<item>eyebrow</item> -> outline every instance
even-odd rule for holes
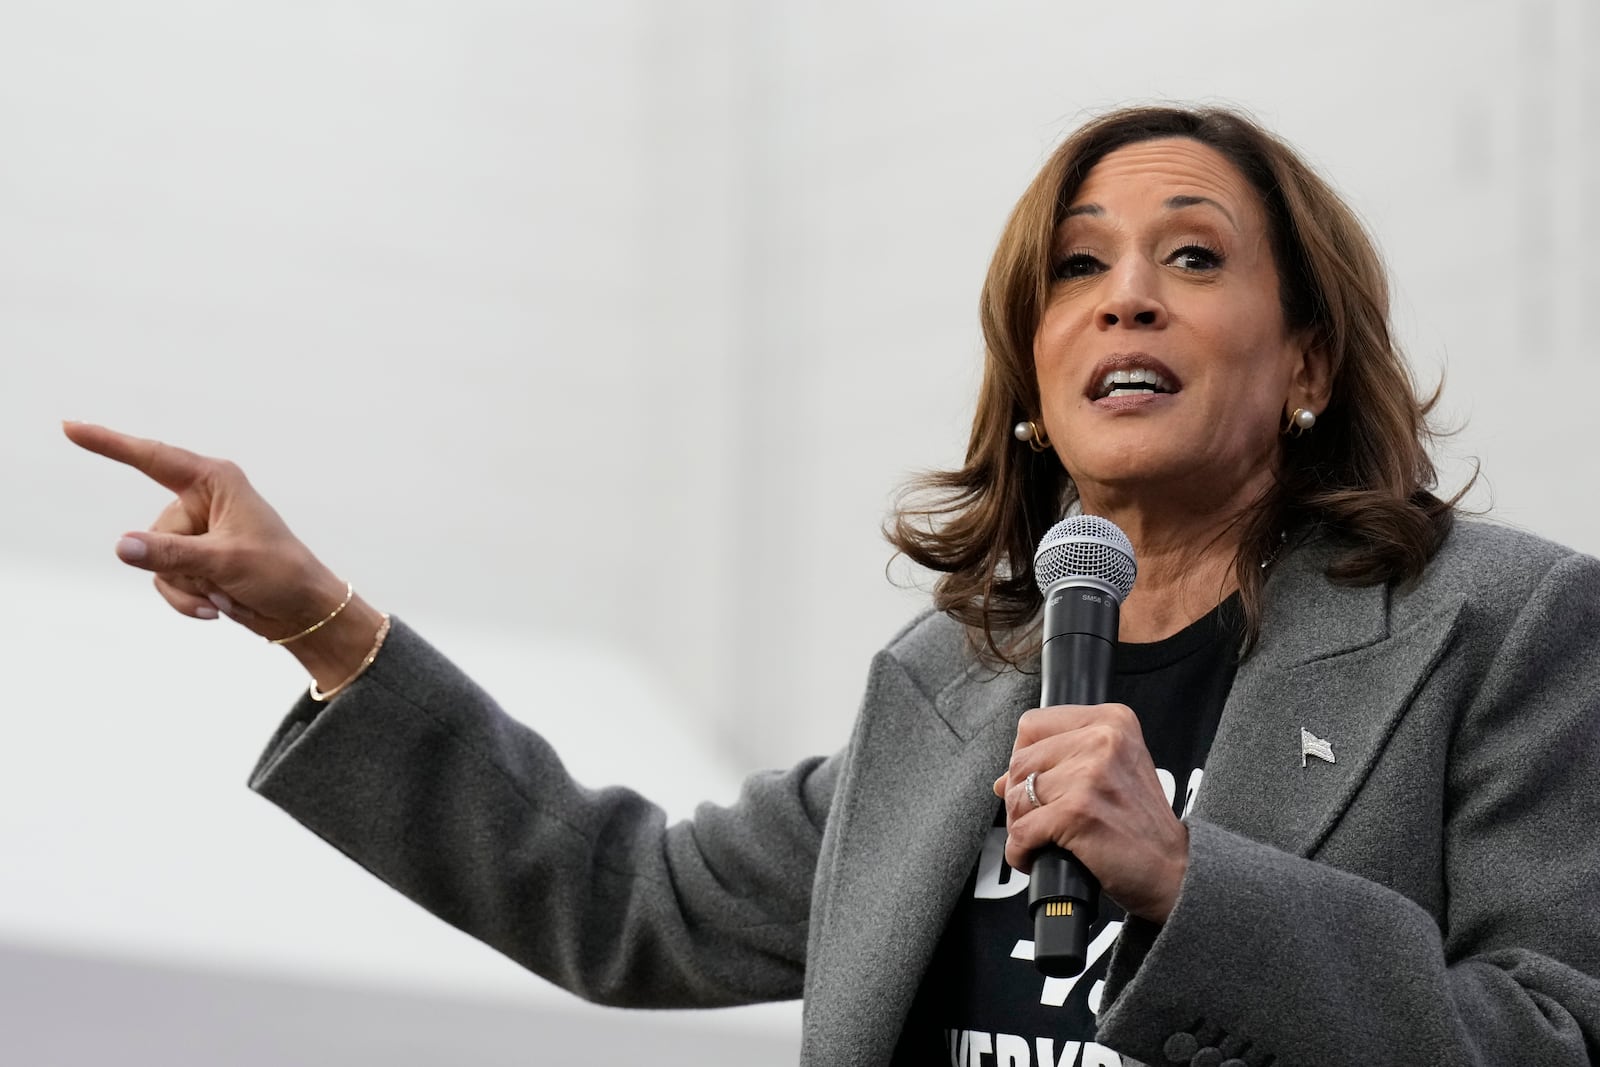
[[[1176,195],[1164,201],[1163,206],[1170,210],[1205,204],[1215,207],[1219,211],[1238,229],[1238,224],[1231,213],[1218,202],[1208,197],[1189,195]],[[1104,216],[1104,209],[1098,204],[1090,203],[1071,207],[1063,214],[1063,219],[1078,216]]]

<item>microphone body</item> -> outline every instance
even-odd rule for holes
[[[1134,571],[1131,545],[1121,531],[1104,519],[1080,515],[1059,523],[1045,537],[1036,556],[1036,568],[1045,598],[1041,661],[1041,707],[1064,704],[1089,705],[1104,703],[1108,696],[1123,598],[1131,588]],[[1034,924],[1034,959],[1037,969],[1051,977],[1070,977],[1081,973],[1087,962],[1089,932],[1099,910],[1100,885],[1091,872],[1071,853],[1055,845],[1036,852],[1029,884],[1029,912]]]

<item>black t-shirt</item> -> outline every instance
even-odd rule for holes
[[[996,819],[947,924],[918,992],[896,1051],[895,1064],[953,1064],[959,1067],[1092,1067],[1099,1064],[1121,1065],[1116,1054],[1094,1042],[1095,1019],[1111,947],[1122,925],[1124,913],[1106,897],[1090,935],[1089,963],[1082,975],[1072,979],[1047,978],[1032,963],[1032,925],[1027,912],[1027,877],[1004,862],[1004,811],[997,801]],[[1129,705],[1139,718],[1145,742],[1176,814],[1186,814],[1198,793],[1205,761],[1236,671],[1240,629],[1237,596],[1185,629],[1157,643],[1118,645],[1109,701]]]

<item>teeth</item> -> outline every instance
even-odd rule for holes
[[[1108,372],[1101,381],[1100,393],[1110,396],[1142,394],[1154,391],[1170,391],[1170,387],[1166,380],[1155,370],[1147,368],[1132,368]],[[1117,388],[1121,386],[1143,386],[1146,388],[1127,389]]]
[[[1139,388],[1115,388],[1109,392],[1108,397],[1113,398],[1124,396],[1133,396],[1154,395],[1154,390],[1146,387]]]

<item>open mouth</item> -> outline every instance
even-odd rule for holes
[[[1091,395],[1092,400],[1132,396],[1168,394],[1178,391],[1175,383],[1159,372],[1151,368],[1125,368],[1107,372],[1096,385]]]

